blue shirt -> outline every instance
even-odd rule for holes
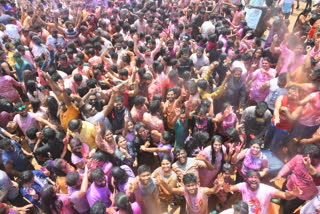
[[[2,160],[4,165],[8,164],[12,164],[13,165],[13,169],[17,171],[22,172],[29,169],[28,168],[26,162],[27,161],[28,161],[24,155],[19,144],[16,142],[12,140],[11,141],[12,145],[14,146],[15,150],[14,152],[7,152],[3,150],[2,155]]]
[[[23,75],[22,75],[24,70],[28,70],[32,71],[32,67],[27,61],[23,60],[22,59],[22,63],[21,65],[16,62],[15,63],[14,65],[16,72],[19,82],[23,82]]]

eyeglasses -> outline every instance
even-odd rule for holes
[[[21,105],[23,106],[17,108],[19,112],[20,111],[21,111],[27,107],[25,105]]]

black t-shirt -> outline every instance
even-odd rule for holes
[[[65,67],[60,64],[59,64],[57,68],[57,70],[63,71],[64,72],[68,75],[71,75],[73,71],[75,68],[75,67],[70,64],[67,64],[67,67]]]
[[[212,121],[213,118],[211,117],[205,117],[207,118],[203,121],[200,121],[198,116],[196,115],[192,115],[192,119],[191,120],[193,135],[198,132],[205,132],[209,133],[210,137],[213,135],[214,123]]]
[[[191,67],[193,67],[193,62],[192,60],[188,58],[186,61],[182,61],[182,59],[179,59],[179,62],[180,64],[178,68],[178,73],[180,77],[181,77],[184,72],[187,71],[191,72]]]
[[[320,19],[320,13],[317,13],[317,10],[313,10],[311,11],[312,17],[309,22],[310,22],[310,25],[313,25],[316,21]]]

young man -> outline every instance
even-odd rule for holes
[[[166,182],[164,182],[162,178],[159,178],[158,180],[162,186],[170,192],[170,193],[182,195],[185,197],[187,204],[186,202],[187,213],[192,214],[207,214],[208,212],[208,196],[206,195],[213,194],[214,194],[218,192],[224,181],[222,175],[218,175],[219,184],[212,188],[200,187],[198,185],[197,177],[192,173],[188,173],[183,176],[183,181],[184,187],[174,188],[170,187]]]
[[[145,165],[141,165],[138,169],[138,174],[137,181],[134,182],[129,185],[127,192],[129,198],[130,194],[134,193],[136,200],[139,204],[141,206],[142,212],[143,213],[149,214],[150,213],[154,213],[154,214],[158,213],[160,209],[159,204],[159,195],[158,184],[156,184],[155,179],[151,177],[151,170],[149,166]]]
[[[296,196],[301,194],[301,190],[297,187],[294,188],[290,191],[283,192],[271,186],[263,184],[260,184],[260,176],[259,171],[249,170],[246,175],[247,179],[246,182],[239,183],[235,185],[230,186],[228,185],[224,185],[224,190],[227,192],[241,192],[242,196],[242,200],[249,205],[249,214],[253,214],[258,213],[263,214],[267,214],[271,198],[280,198],[288,200],[293,200]]]

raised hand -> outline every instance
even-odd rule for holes
[[[302,159],[305,166],[308,168],[311,166],[311,160],[309,155],[305,156],[307,157],[303,157],[303,159]]]
[[[292,190],[291,191],[287,190],[285,191],[288,193],[297,197],[298,196],[302,194],[303,194],[303,192],[298,186],[294,186]]]
[[[277,175],[276,177],[270,180],[270,182],[280,182],[282,178],[282,176],[281,175]]]

